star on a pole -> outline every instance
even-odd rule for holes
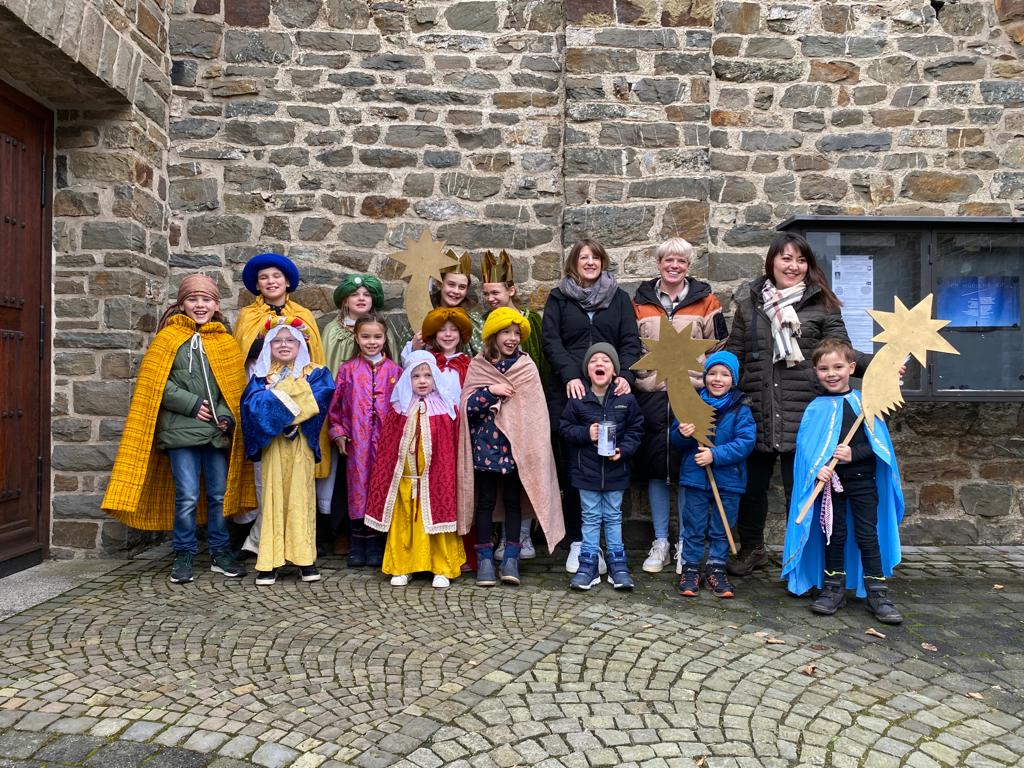
[[[911,309],[907,308],[898,297],[894,297],[894,313],[871,309],[867,310],[873,319],[882,327],[883,331],[873,337],[873,341],[895,345],[907,354],[912,354],[922,365],[926,365],[926,353],[930,351],[958,354],[954,347],[938,333],[950,321],[932,318],[932,309],[933,295],[929,294]]]
[[[429,292],[431,277],[440,283],[442,270],[458,263],[457,259],[444,252],[445,241],[435,241],[428,229],[424,229],[418,240],[407,238],[405,250],[393,253],[389,256],[406,267],[401,277],[409,280],[404,295],[404,302],[407,317],[414,332],[421,328],[424,319],[432,308]]]

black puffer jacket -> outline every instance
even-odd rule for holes
[[[617,289],[610,305],[605,309],[596,311],[592,319],[576,302],[554,287],[545,306],[542,323],[543,352],[550,365],[551,374],[546,386],[551,424],[558,425],[567,398],[564,386],[573,379],[585,379],[582,363],[584,355],[591,345],[598,342],[607,342],[617,350],[620,363],[620,375],[632,384],[636,381],[629,367],[643,356],[631,299],[623,290]]]
[[[643,415],[634,397],[629,394],[617,396],[609,389],[601,403],[587,384],[586,396],[568,401],[560,419],[559,432],[569,447],[567,466],[572,486],[577,489],[601,491],[629,489],[630,483],[630,460],[639,448],[643,435]],[[614,422],[616,426],[616,446],[621,450],[621,458],[615,462],[598,454],[596,445],[590,438],[590,425],[604,421]]]
[[[817,381],[811,360],[813,350],[822,339],[829,337],[850,341],[840,310],[827,310],[819,288],[809,284],[802,299],[795,307],[801,326],[801,334],[798,341],[805,360],[790,369],[783,360],[773,364],[773,344],[770,321],[763,309],[762,288],[768,277],[763,276],[738,289],[735,297],[736,307],[730,334],[725,349],[736,354],[741,363],[740,388],[748,395],[757,429],[756,451],[795,452],[797,431],[805,408],[817,395]],[[863,373],[872,356],[857,352],[857,373]]]

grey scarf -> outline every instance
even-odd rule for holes
[[[586,288],[582,287],[571,277],[567,276],[562,279],[558,286],[561,292],[579,305],[584,311],[591,312],[606,308],[610,305],[618,287],[616,279],[607,271],[602,271],[600,277],[590,286]]]

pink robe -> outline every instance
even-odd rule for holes
[[[376,364],[371,364],[362,355],[342,363],[338,371],[335,391],[329,410],[329,434],[333,442],[339,437],[346,437],[347,462],[348,512],[351,520],[360,520],[365,516],[371,473],[385,416],[391,410],[390,395],[402,372],[401,366],[386,358]]]

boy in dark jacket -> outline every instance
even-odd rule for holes
[[[570,448],[567,464],[572,487],[579,489],[582,509],[582,544],[579,568],[571,582],[571,588],[586,591],[599,582],[600,532],[603,523],[608,554],[609,581],[615,589],[632,589],[634,585],[628,569],[621,531],[621,504],[624,492],[630,485],[629,459],[635,454],[643,438],[643,415],[632,394],[616,395],[612,385],[619,372],[618,354],[612,345],[603,342],[591,345],[583,358],[583,369],[588,380],[584,398],[569,400],[560,418],[560,434]],[[599,431],[610,424],[614,424],[614,452],[609,455],[599,454]],[[604,440],[603,448],[612,448]]]
[[[710,543],[704,577],[709,587],[717,597],[731,598],[734,594],[725,572],[728,542],[723,522],[714,502],[706,467],[710,466],[730,526],[735,526],[740,498],[746,487],[746,460],[755,446],[756,429],[752,414],[743,394],[735,385],[739,378],[739,361],[732,352],[720,351],[706,357],[704,365],[704,386],[700,391],[701,398],[715,409],[715,447],[702,447],[693,439],[694,425],[673,420],[672,443],[684,449],[680,473],[680,485],[686,488],[682,518],[684,527],[680,595],[696,596],[700,585],[699,564],[704,552],[706,537]]]

